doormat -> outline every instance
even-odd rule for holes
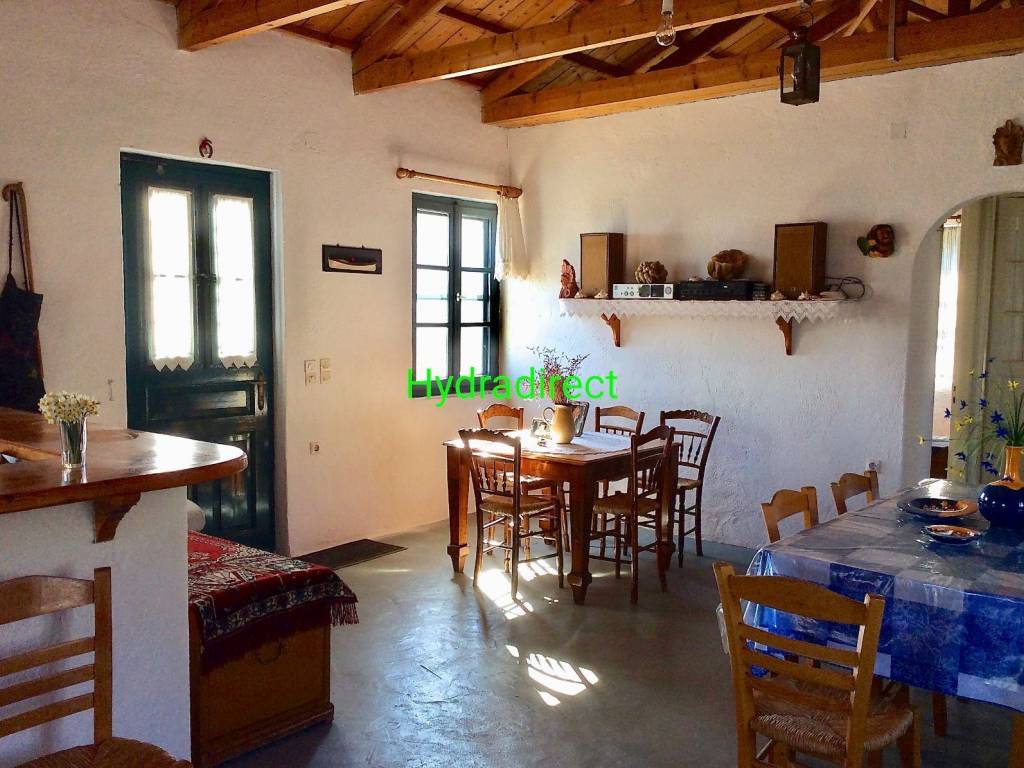
[[[302,556],[298,559],[307,562],[327,567],[335,570],[371,560],[391,554],[404,551],[405,547],[390,544],[367,539],[362,539]]]

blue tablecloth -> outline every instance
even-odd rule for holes
[[[875,674],[920,688],[1002,705],[1024,713],[1024,532],[990,529],[978,514],[964,520],[964,525],[987,531],[979,541],[963,547],[931,543],[921,530],[927,522],[898,510],[898,500],[929,495],[968,498],[976,495],[976,489],[939,480],[789,537],[758,552],[748,569],[750,574],[791,576],[827,586],[835,592],[860,600],[869,592],[887,599]],[[749,606],[748,622],[781,635],[850,647],[857,641],[854,628],[799,618],[759,606]]]

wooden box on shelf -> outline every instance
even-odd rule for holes
[[[604,291],[607,297],[612,297],[612,284],[625,282],[625,236],[621,233],[588,233],[580,235],[581,246],[580,271],[580,290],[588,297],[594,297],[597,292]]]
[[[782,293],[789,299],[797,299],[801,293],[816,295],[825,289],[827,225],[824,221],[775,225],[775,237],[773,278],[774,290]]]

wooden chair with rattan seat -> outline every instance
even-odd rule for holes
[[[522,430],[524,426],[524,409],[520,407],[515,407],[502,403],[493,403],[486,408],[477,410],[478,421],[480,428],[503,432],[507,431]],[[545,478],[524,475],[521,479],[525,490],[529,492],[536,491],[547,493],[559,494],[563,504],[563,509],[567,509],[565,494],[559,483]],[[510,561],[506,554],[505,566],[507,571],[510,567]],[[529,540],[526,541],[526,551],[529,556]],[[510,537],[510,532],[506,530],[507,544]]]
[[[920,716],[910,705],[906,687],[893,685],[886,689],[875,682],[874,669],[884,609],[884,598],[867,594],[862,603],[835,593],[822,586],[791,578],[768,576],[737,576],[730,565],[719,562],[715,568],[725,622],[735,698],[738,768],[777,768],[804,765],[795,761],[796,754],[810,755],[845,768],[860,768],[867,753],[869,767],[882,767],[882,750],[897,745],[902,768],[920,768]],[[860,627],[856,649],[845,649],[782,636],[745,623],[742,602],[749,608],[757,605],[818,621],[839,623]],[[759,737],[768,741],[759,751],[756,744]]]
[[[64,668],[45,676],[41,675],[0,688],[0,708],[31,701],[38,697],[92,682],[94,690],[25,709],[0,719],[0,738],[91,709],[93,713],[93,744],[70,748],[23,763],[20,768],[189,768],[189,762],[179,760],[157,747],[141,742],[113,737],[111,574],[109,567],[94,570],[94,581],[60,577],[28,576],[0,583],[0,626],[36,617],[64,612],[90,605],[94,606],[94,635],[28,651],[0,660],[0,679],[92,653],[92,662]]]
[[[678,449],[675,456],[678,474],[676,496],[673,500],[673,527],[678,523],[678,564],[682,567],[684,554],[684,540],[687,534],[694,534],[695,554],[702,557],[702,501],[705,472],[712,445],[721,419],[717,416],[701,411],[689,409],[664,411],[660,413],[660,423],[664,426],[674,426]],[[694,517],[693,527],[687,529],[684,522],[687,516]],[[687,494],[694,493],[694,502],[687,505]]]
[[[519,437],[485,429],[472,430],[462,429],[458,432],[470,459],[470,472],[477,511],[477,546],[474,571],[474,585],[478,584],[484,554],[495,549],[510,550],[510,573],[512,598],[516,600],[518,589],[518,568],[520,564],[556,557],[559,588],[564,587],[564,572],[562,530],[563,511],[559,495],[529,495],[523,485],[521,469],[521,442]],[[555,554],[520,559],[523,540],[547,535],[554,539]],[[511,532],[511,542],[487,539],[487,532],[495,526],[507,527]],[[545,527],[533,530],[530,525],[534,520],[547,522]]]
[[[864,494],[866,503],[871,504],[880,497],[877,472],[873,470],[868,470],[864,473],[844,473],[837,482],[831,482],[831,489],[836,508],[837,514],[842,515],[848,513],[847,501]],[[932,718],[933,730],[936,735],[942,737],[947,735],[948,729],[948,718],[947,701],[944,694],[936,692],[931,692],[932,704]]]
[[[877,473],[873,470],[867,470],[864,474],[848,473],[843,474],[837,482],[831,482],[831,489],[836,508],[837,514],[841,515],[847,513],[847,500],[863,494],[867,503],[872,503],[879,498],[879,489]]]
[[[646,412],[635,410],[627,406],[621,406],[595,407],[595,415],[594,426],[595,432],[630,437],[641,434]],[[613,536],[609,531],[609,519],[595,513],[592,520],[591,535],[590,541],[599,541],[599,552],[598,559],[607,559],[607,540]],[[611,482],[621,482],[624,478],[611,481],[602,481],[597,489],[596,498],[608,496]]]
[[[630,473],[627,477],[627,490],[595,499],[593,508],[596,515],[612,522],[604,535],[615,542],[615,575],[620,577],[624,549],[628,544],[631,585],[630,600],[634,605],[638,600],[638,569],[640,552],[656,552],[657,544],[662,538],[660,513],[664,494],[664,473],[670,470],[673,445],[673,428],[658,426],[644,434],[634,435],[630,438]],[[655,530],[655,542],[641,546],[637,537],[641,527]],[[668,589],[665,577],[661,572],[662,590]],[[660,447],[659,451],[647,451],[652,447]]]
[[[782,520],[798,514],[803,514],[803,528],[807,529],[816,526],[819,520],[818,514],[817,491],[813,486],[805,486],[798,491],[785,489],[776,492],[770,501],[761,505],[768,536],[770,542],[775,543],[781,539],[779,524]]]

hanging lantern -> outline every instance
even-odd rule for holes
[[[819,100],[820,80],[820,48],[807,40],[808,27],[799,27],[791,32],[791,38],[788,44],[782,48],[779,70],[780,80],[780,96],[782,103],[796,105],[814,103]]]

